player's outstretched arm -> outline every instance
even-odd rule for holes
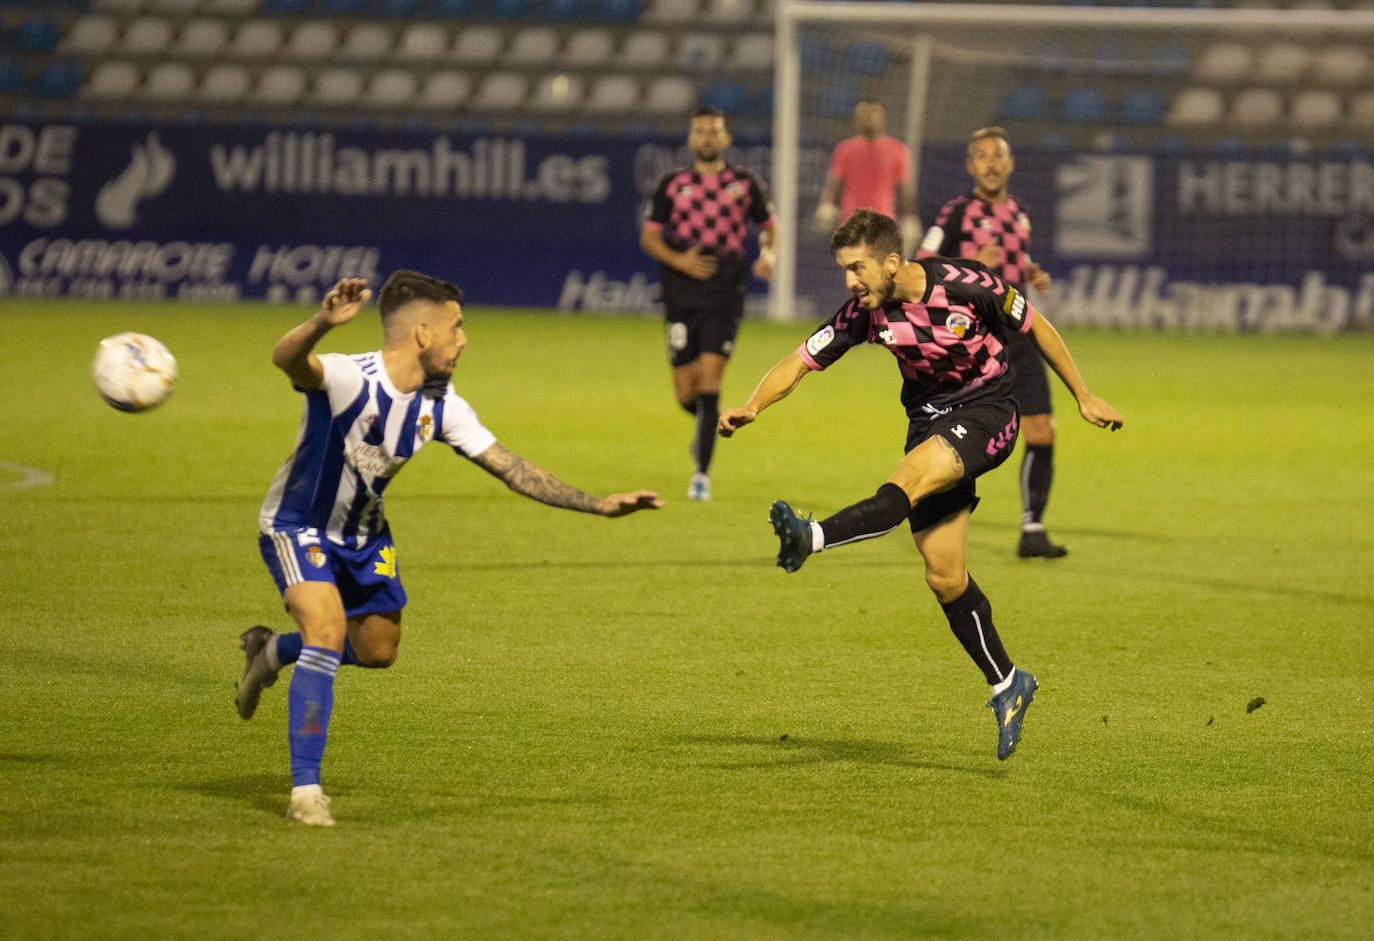
[[[482,468],[505,483],[511,490],[551,506],[611,517],[623,516],[640,510],[661,508],[664,504],[653,491],[645,490],[613,494],[604,498],[597,497],[564,482],[548,471],[528,461],[498,443],[493,444],[472,460]]]
[[[352,319],[371,296],[364,279],[341,279],[326,295],[319,310],[307,321],[289,331],[278,342],[272,354],[273,364],[286,373],[297,388],[318,388],[323,378],[323,367],[312,349],[330,329]]]
[[[1124,419],[1115,408],[1089,391],[1059,333],[1045,317],[1037,313],[1031,325],[1031,333],[1040,350],[1042,355],[1073,395],[1083,418],[1096,426],[1116,430],[1124,426]]]
[[[729,437],[745,425],[754,421],[760,411],[789,394],[806,374],[811,371],[798,354],[793,352],[779,362],[766,373],[744,406],[726,409],[722,412],[718,421],[717,431],[723,437]]]

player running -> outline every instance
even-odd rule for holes
[[[906,518],[925,564],[925,577],[959,642],[985,675],[998,728],[998,758],[1005,759],[1015,750],[1027,709],[1038,686],[1034,675],[1014,667],[993,624],[990,603],[966,569],[968,519],[978,502],[974,480],[1003,462],[1015,447],[1019,416],[1011,395],[1005,339],[1008,330],[1030,334],[1077,401],[1082,416],[1093,425],[1114,430],[1123,426],[1122,415],[1088,390],[1058,332],[1020,294],[977,262],[940,258],[904,262],[900,231],[893,218],[861,209],[836,231],[830,244],[853,298],[796,350],[769,370],[744,406],[723,411],[718,431],[726,438],[755,419],[762,410],[788,395],[808,372],[825,369],[853,347],[870,342],[884,344],[897,358],[903,381],[901,399],[909,420],[904,459],[875,495],[818,522],[800,519],[785,501],[776,501],[769,518],[780,541],[778,564],[788,572],[797,571],[809,554],[888,533]]]
[[[262,690],[273,685],[282,666],[295,663],[288,693],[288,733],[293,787],[286,816],[306,824],[331,826],[335,823],[319,778],[333,701],[334,676],[341,665],[385,668],[396,660],[406,593],[400,581],[396,551],[383,510],[383,490],[416,451],[431,441],[440,440],[521,494],[552,506],[613,517],[664,505],[652,491],[640,490],[598,498],[569,485],[502,446],[450,384],[451,373],[466,343],[460,290],[448,282],[403,269],[392,274],[378,296],[384,340],[381,350],[355,355],[315,354],[312,349],[329,330],[352,319],[371,295],[362,279],[341,279],[326,296],[317,314],[279,339],[271,358],[306,398],[294,450],[276,474],[260,512],[260,552],[299,631],[280,635],[258,625],[241,634],[247,664],[236,690],[236,708],[243,719],[253,716]]]

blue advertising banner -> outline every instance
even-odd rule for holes
[[[341,276],[360,276],[375,283],[397,267],[415,268],[456,281],[473,304],[545,307],[576,311],[652,313],[658,308],[657,265],[638,248],[641,211],[659,175],[690,160],[682,140],[323,131],[215,126],[2,123],[0,127],[0,293],[11,295],[235,300],[245,298],[312,304]],[[1019,151],[1012,188],[1033,213],[1032,254],[1056,279],[1043,305],[1058,323],[1171,328],[1333,331],[1374,328],[1374,165],[1367,159],[1107,155]],[[828,316],[844,299],[842,280],[828,257],[823,234],[800,230],[798,317]],[[969,188],[961,147],[925,147],[920,179],[921,219],[929,224],[942,203]],[[829,154],[812,147],[802,154],[802,215],[813,209]],[[735,148],[730,158],[767,178],[769,147]]]

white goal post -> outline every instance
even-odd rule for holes
[[[902,79],[889,80],[899,107],[888,105],[893,132],[911,147],[919,192],[923,181],[920,164],[922,145],[933,141],[929,120],[932,73],[943,69],[941,56],[958,56],[962,37],[976,37],[992,28],[1006,35],[1024,31],[1042,37],[1098,39],[1149,34],[1183,37],[1191,43],[1234,38],[1259,42],[1275,36],[1311,41],[1338,35],[1367,48],[1374,48],[1374,9],[1179,9],[963,3],[822,2],[816,0],[775,0],[775,98],[770,188],[780,222],[776,248],[777,260],[769,291],[768,316],[780,320],[824,316],[844,298],[838,270],[826,272],[833,288],[822,306],[799,291],[798,265],[799,243],[806,247],[806,261],[814,260],[820,236],[808,230],[830,149],[837,141],[839,118],[833,113],[822,140],[804,128],[803,100],[816,94],[807,87],[831,77],[803,71],[803,40],[808,31],[832,27],[851,39],[862,38],[894,50],[906,72]],[[996,66],[997,55],[975,45],[964,58]],[[966,128],[942,130],[943,141],[966,139],[969,130],[997,120],[985,120]],[[1022,67],[1032,67],[1028,46],[1013,52]],[[1374,74],[1368,74],[1362,87],[1374,87]],[[1370,263],[1374,265],[1374,237],[1370,238]],[[993,114],[998,106],[990,103],[985,110]],[[950,190],[939,203],[958,194]],[[922,213],[922,224],[933,221]]]

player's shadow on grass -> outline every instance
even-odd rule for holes
[[[790,766],[847,762],[915,768],[977,775],[996,779],[1002,777],[1002,769],[954,764],[923,759],[914,753],[910,746],[897,743],[860,739],[831,740],[789,736],[697,735],[676,738],[679,743],[725,748],[747,749],[742,760],[711,761],[705,766],[725,770],[764,769]]]
[[[279,772],[236,775],[201,781],[190,782],[183,785],[183,789],[220,799],[240,803],[252,809],[278,815],[284,814],[286,787],[283,783],[283,775]]]

